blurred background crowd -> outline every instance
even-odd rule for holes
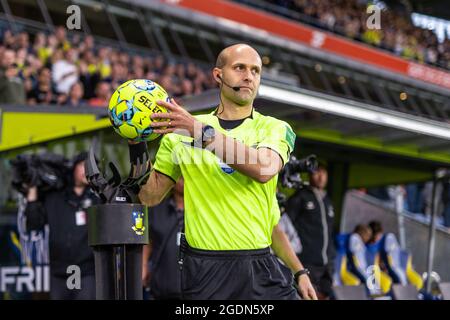
[[[87,105],[95,107],[101,107],[106,106],[112,93],[119,85],[127,80],[143,78],[156,81],[175,97],[186,96],[199,93],[217,85],[210,74],[192,62],[183,63],[176,61],[169,61],[161,55],[149,56],[135,55],[106,46],[97,46],[92,36],[67,38],[65,27],[58,26],[51,34],[38,33],[34,36],[24,32],[14,34],[9,30],[4,31],[0,36],[0,98],[2,103],[53,104],[72,106]]]
[[[417,27],[413,25],[410,15],[402,9],[393,7],[385,8],[380,15],[381,21],[381,28],[369,29],[367,23],[369,16],[373,16],[373,12],[367,13],[368,0],[265,0],[265,2],[299,13],[306,18],[305,22],[355,40],[361,41],[390,51],[400,56],[417,61],[450,69],[450,41],[447,37],[441,44],[433,31]]]

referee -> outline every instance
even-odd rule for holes
[[[259,54],[249,45],[238,44],[226,48],[220,53],[212,73],[220,88],[220,104],[213,113],[193,116],[174,101],[158,101],[159,105],[166,107],[169,113],[153,114],[155,133],[165,134],[161,141],[149,179],[139,192],[139,200],[148,207],[159,204],[182,175],[185,185],[185,235],[182,239],[180,258],[182,296],[185,299],[299,299],[293,279],[302,299],[318,299],[308,277],[308,270],[304,269],[278,225],[280,214],[276,198],[277,175],[287,161],[294,147],[295,135],[288,124],[272,117],[265,116],[254,110],[253,105],[260,83],[262,64]],[[130,143],[130,158],[133,163],[146,152],[146,143]],[[270,254],[269,246],[290,269],[295,277],[285,277],[276,258]]]

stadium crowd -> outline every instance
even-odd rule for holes
[[[95,107],[106,106],[112,93],[119,85],[127,80],[141,78],[151,79],[159,83],[174,97],[196,94],[216,86],[215,80],[193,62],[182,63],[169,60],[162,55],[146,56],[136,55],[107,46],[98,46],[92,36],[87,36],[83,38],[78,36],[68,37],[65,28],[60,26],[56,28],[54,33],[50,34],[39,33],[32,35],[25,32],[14,34],[9,30],[4,30],[0,35],[0,103],[55,104],[75,107],[83,104]]]
[[[401,9],[387,8],[381,12],[381,29],[369,29],[366,22],[371,13],[366,12],[367,6],[371,3],[367,0],[264,0],[267,2],[299,13],[307,17],[304,22],[329,31],[388,50],[403,57],[416,60],[420,62],[439,66],[450,70],[450,39],[446,38],[444,42],[440,43],[434,31],[424,29],[414,26],[408,13]]]

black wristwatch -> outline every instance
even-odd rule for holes
[[[305,269],[300,270],[294,274],[294,277],[295,283],[299,283],[298,282],[299,277],[305,274],[308,275],[310,274],[310,272],[307,268],[303,268]]]
[[[215,128],[210,125],[203,125],[202,130],[202,147],[204,148],[215,139]]]

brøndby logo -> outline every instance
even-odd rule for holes
[[[145,230],[144,221],[143,222],[144,214],[143,212],[133,212],[132,215],[132,221],[133,223],[132,228],[134,232],[138,235],[143,235]]]

